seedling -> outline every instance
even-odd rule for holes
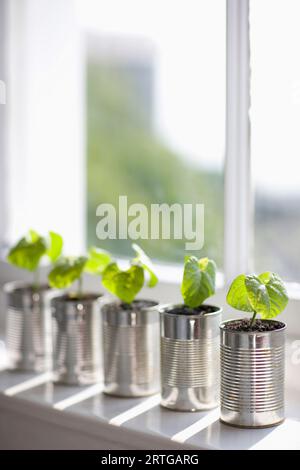
[[[202,258],[198,260],[195,256],[190,256],[185,258],[183,278],[181,288],[181,292],[185,305],[193,309],[201,306],[204,301],[215,293],[216,265],[214,261],[207,258]]]
[[[107,252],[95,247],[91,247],[88,253],[88,256],[70,257],[63,257],[59,259],[49,274],[48,278],[50,286],[59,289],[64,289],[72,285],[77,280],[77,290],[69,296],[80,299],[83,295],[82,282],[83,273],[86,272],[98,276],[100,276],[106,267],[111,261],[111,255]]]
[[[265,272],[259,275],[253,274],[249,275],[241,274],[232,282],[227,295],[227,301],[229,305],[236,309],[247,312],[252,312],[253,314],[250,323],[250,329],[254,324],[257,314],[259,314],[263,320],[273,318],[280,314],[285,308],[288,302],[288,295],[284,284],[280,277],[275,273],[271,272]]]
[[[42,259],[46,255],[52,264],[58,259],[61,253],[63,245],[63,240],[60,235],[52,231],[50,231],[47,237],[43,237],[33,230],[30,230],[27,235],[21,238],[10,250],[7,257],[7,261],[11,264],[34,273],[34,277],[33,288],[38,289],[40,284],[39,279],[39,270]]]
[[[130,267],[126,270],[121,270],[116,262],[110,263],[103,272],[102,283],[107,290],[118,297],[123,302],[130,305],[145,284],[145,270],[147,273],[149,278],[147,283],[148,287],[153,287],[157,284],[158,279],[154,272],[151,260],[148,257],[138,245],[134,244],[131,246],[136,253],[136,257],[132,259]]]

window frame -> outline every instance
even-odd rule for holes
[[[249,271],[252,267],[252,253],[254,224],[253,201],[253,195],[251,186],[250,137],[250,121],[249,117],[250,101],[250,45],[249,22],[249,0],[227,0],[226,83],[226,140],[224,182],[224,273],[227,283],[240,273]]]

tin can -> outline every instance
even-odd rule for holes
[[[111,395],[126,397],[133,397],[146,396],[159,392],[159,379],[160,375],[159,364],[159,316],[156,302],[147,300],[135,300],[129,307],[116,301],[102,306],[104,369],[104,392]]]
[[[285,333],[286,325],[279,329],[264,332],[252,331],[248,332],[231,330],[225,328],[230,321],[220,324],[221,338],[221,419],[224,423],[240,427],[257,428],[273,426],[281,423],[284,419],[284,384],[285,362]]]
[[[53,355],[54,373],[55,381],[65,384],[74,385],[80,385],[96,383],[101,380],[101,325],[100,310],[103,297],[98,294],[88,294],[79,299],[69,297],[64,295],[53,298],[51,302],[53,323]]]
[[[161,405],[171,409],[183,411],[193,411],[210,409],[218,406],[219,388],[219,326],[222,310],[218,307],[211,306],[210,313],[189,315],[172,313],[172,309],[180,307],[179,305],[169,305],[160,309],[161,313],[161,376],[162,392]]]
[[[27,371],[45,372],[51,370],[51,319],[50,300],[53,295],[55,295],[55,291],[44,285],[35,288],[31,285],[24,282],[11,282],[4,285],[4,290],[6,298],[7,309],[6,324],[6,341],[8,356],[9,368]]]

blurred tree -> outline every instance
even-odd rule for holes
[[[153,131],[147,115],[148,111],[141,99],[131,74],[119,69],[114,65],[94,63],[89,63],[87,81],[88,119],[87,140],[88,150],[87,187],[88,243],[99,245],[119,255],[129,255],[131,240],[111,240],[99,241],[96,236],[96,227],[98,220],[96,216],[96,207],[102,203],[112,203],[117,209],[119,195],[128,195],[128,204],[143,203],[149,208],[151,203],[205,203],[205,244],[200,253],[194,252],[196,256],[205,255],[215,258],[220,267],[222,261],[223,239],[223,180],[221,174],[195,168],[183,157],[171,151]],[[152,257],[166,261],[182,262],[185,248],[185,240],[141,240],[140,244]]]

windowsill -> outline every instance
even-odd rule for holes
[[[287,360],[286,421],[276,428],[243,430],[227,426],[219,422],[219,409],[196,413],[182,412],[178,413],[161,408],[159,404],[159,395],[145,398],[125,399],[107,396],[101,393],[101,384],[85,387],[54,385],[46,374],[36,375],[4,371],[0,372],[0,411],[5,428],[1,432],[1,448],[12,449],[22,448],[29,449],[194,449],[300,449],[300,416],[299,397],[300,393],[299,366],[293,366]],[[290,353],[291,345],[288,341],[288,358]]]

